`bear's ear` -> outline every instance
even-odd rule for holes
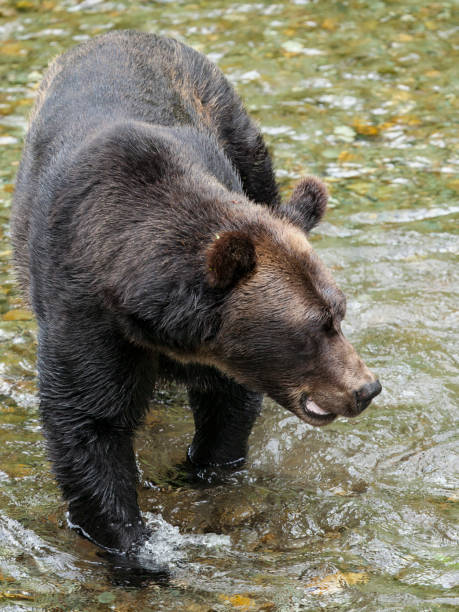
[[[295,187],[291,196],[285,207],[285,212],[289,218],[306,232],[311,231],[321,220],[326,210],[328,199],[328,194],[326,186],[319,180],[314,177],[306,177],[299,182]]]
[[[220,234],[216,234],[214,240],[206,253],[207,278],[209,285],[214,288],[225,289],[232,287],[241,279],[247,276],[254,270],[256,263],[256,256],[255,247],[253,241],[249,235],[239,231],[230,231]]]

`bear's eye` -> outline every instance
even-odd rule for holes
[[[334,322],[332,318],[331,317],[326,319],[325,320],[322,324],[322,330],[328,334],[334,331]]]

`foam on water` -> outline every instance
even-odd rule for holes
[[[79,578],[80,572],[75,565],[74,558],[70,554],[60,551],[47,543],[33,531],[23,527],[20,523],[0,512],[0,555],[6,563],[5,568],[12,577],[21,578],[22,572],[16,562],[17,555],[29,555],[40,571],[45,573],[58,571],[61,577],[74,580]]]
[[[145,513],[146,524],[152,529],[153,534],[143,546],[139,554],[139,558],[143,560],[148,560],[161,566],[177,566],[188,557],[188,554],[192,549],[195,554],[197,549],[228,549],[231,545],[231,537],[212,533],[200,534],[181,534],[178,527],[172,525],[165,520],[158,514]]]

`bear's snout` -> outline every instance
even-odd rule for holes
[[[373,398],[377,396],[381,391],[382,387],[378,379],[376,381],[363,385],[360,389],[354,392],[355,402],[355,414],[358,415],[365,409],[369,406]]]

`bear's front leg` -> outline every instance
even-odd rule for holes
[[[147,538],[148,533],[141,517],[137,502],[136,484],[137,472],[132,443],[133,431],[109,421],[87,420],[80,417],[74,420],[53,407],[48,405],[42,407],[42,412],[49,452],[57,480],[69,505],[69,524],[83,535],[98,544],[109,549],[124,551],[133,550]]]
[[[233,381],[216,375],[212,380],[206,380],[205,385],[198,386],[199,378],[197,382],[188,384],[188,392],[195,423],[195,435],[188,452],[188,456],[191,462],[198,467],[217,466],[237,466],[243,464],[248,451],[248,439],[254,423],[261,410],[262,396],[249,390]]]
[[[148,537],[148,531],[142,520],[136,494],[137,472],[133,444],[134,431],[141,421],[152,392],[154,371],[151,355],[110,334],[108,329],[99,335],[93,328],[86,333],[83,322],[80,327],[76,321],[71,328],[50,337],[46,331],[40,330],[39,353],[40,408],[50,457],[57,480],[69,505],[70,524],[96,543],[106,548],[127,551],[133,550]]]

